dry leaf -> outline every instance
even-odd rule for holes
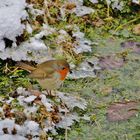
[[[107,119],[110,121],[120,121],[129,119],[131,117],[135,116],[138,111],[138,108],[140,104],[138,103],[140,102],[130,101],[128,102],[118,102],[111,105],[109,107],[107,111]]]
[[[20,124],[18,125],[23,125],[25,121],[27,118],[25,113],[24,112],[16,111],[14,114],[15,119],[15,123]]]
[[[112,87],[108,86],[100,88],[100,92],[104,95],[107,95],[112,92]]]
[[[120,58],[115,55],[111,55],[109,56],[110,55],[102,57],[99,59],[99,66],[103,69],[113,69],[122,67],[124,65],[124,61],[123,58]]]
[[[66,9],[71,10],[76,7],[76,4],[74,3],[66,3],[66,7],[65,5]]]
[[[127,42],[122,42],[121,45],[122,48],[131,49],[133,53],[134,52],[140,54],[140,42],[130,41],[125,41]]]
[[[98,19],[94,21],[91,23],[97,27],[100,27],[106,23],[101,19]]]
[[[135,27],[133,29],[133,33],[137,35],[140,35],[140,24],[139,24],[135,25]]]

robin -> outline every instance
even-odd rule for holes
[[[53,90],[58,89],[65,79],[68,73],[69,71],[70,73],[70,67],[68,63],[66,62],[68,61],[62,60],[49,60],[40,64],[36,65],[36,67],[26,64],[22,62],[18,62],[17,65],[19,67],[30,72],[29,77],[37,80],[43,89],[47,89],[48,92],[49,90],[51,95],[51,90]]]

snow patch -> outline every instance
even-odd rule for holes
[[[63,116],[61,121],[57,124],[56,123],[56,127],[67,129],[70,129],[70,127],[75,121],[79,121],[79,118],[77,114],[68,114],[64,116]]]
[[[26,127],[28,133],[33,133],[38,132],[39,128],[39,124],[34,121],[26,121],[24,124]]]
[[[72,70],[72,74],[71,72],[68,76],[68,78],[73,79],[77,79],[82,78],[91,77],[95,78],[96,76],[96,72],[100,70],[101,69],[98,65],[98,59],[96,57],[92,57],[94,58],[87,59],[82,62],[76,69]]]
[[[3,133],[3,128],[6,128],[10,134],[13,129],[15,125],[15,121],[14,120],[6,119],[5,120],[1,120],[0,123],[0,133],[1,135],[5,133]]]
[[[27,16],[27,14],[25,10],[24,10],[26,5],[25,0],[13,0],[15,1],[11,0],[1,0],[0,5],[0,43],[2,46],[0,48],[1,51],[5,50],[3,49],[5,48],[3,39],[6,38],[7,38],[14,41],[14,42],[16,41],[16,37],[22,34],[25,27],[22,23],[21,25],[21,20],[26,18]]]
[[[57,93],[60,99],[66,104],[68,108],[73,109],[75,107],[77,107],[84,110],[86,108],[87,104],[85,100],[79,97],[73,96],[75,95],[71,96],[67,93],[68,94],[61,92],[59,92]]]
[[[36,96],[32,95],[31,96],[24,98],[24,100],[26,103],[30,103],[36,99]]]
[[[83,0],[77,0],[79,1],[75,0],[70,0],[68,1],[76,4],[76,7],[71,10],[71,12],[76,14],[78,16],[83,16],[94,12],[94,9],[91,8],[86,6],[83,6]]]
[[[17,135],[13,135],[5,134],[4,135],[0,135],[0,140],[28,140],[28,139],[22,136]]]
[[[53,104],[49,103],[49,99],[47,99],[45,95],[41,94],[43,95],[40,95],[41,99],[41,101],[46,108],[47,111],[52,111],[53,109],[52,110],[52,105]]]

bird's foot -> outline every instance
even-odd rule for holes
[[[57,96],[55,91],[51,90],[47,90],[46,88],[47,95],[51,97],[56,97]]]

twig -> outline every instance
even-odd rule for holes
[[[95,122],[99,130],[102,128],[100,124],[101,123],[98,123],[95,119]]]
[[[5,72],[3,73],[8,73],[6,72],[11,71],[8,67],[8,63],[6,63],[6,64],[3,71]]]
[[[44,20],[45,24],[49,23],[47,22],[47,18],[51,16],[50,15],[48,7],[48,1],[46,0],[44,0]],[[46,16],[47,16],[47,17],[46,18]]]
[[[139,17],[135,19],[133,19],[131,20],[126,23],[123,24],[117,27],[114,32],[115,33],[119,30],[125,26],[138,20],[139,18],[140,20],[140,17]]]
[[[68,140],[68,131],[66,127],[65,130],[65,140]],[[67,112],[66,107],[64,104],[65,108],[65,118],[67,116]]]
[[[109,18],[110,17],[110,13],[109,12],[110,8],[108,3],[107,0],[106,0],[107,6],[107,17]]]
[[[18,67],[17,66],[14,70],[10,71],[10,74],[14,73],[17,69],[18,71]]]
[[[65,130],[65,140],[68,140],[67,131],[67,127]]]

